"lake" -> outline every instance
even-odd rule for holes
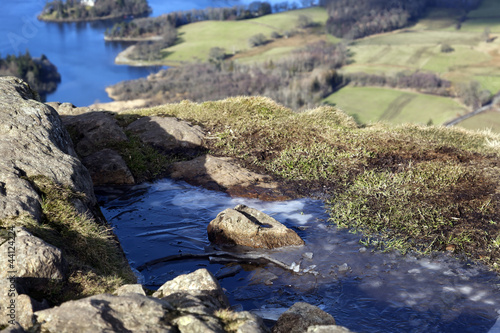
[[[85,106],[98,102],[111,102],[104,89],[109,86],[124,80],[131,80],[146,76],[159,70],[160,66],[148,67],[136,67],[114,64],[114,58],[128,45],[125,43],[105,42],[103,38],[105,29],[113,25],[112,21],[68,23],[61,23],[39,22],[36,17],[43,9],[46,0],[17,0],[2,3],[2,11],[0,11],[0,55],[4,57],[9,54],[15,54],[24,53],[27,49],[34,58],[44,54],[56,65],[62,77],[62,81],[55,92],[47,96],[47,101],[71,102],[77,106]],[[190,1],[176,0],[172,1],[156,0],[148,0],[153,10],[152,16],[174,11],[194,9],[201,9],[209,7],[221,7],[248,4],[251,0],[194,0]],[[268,1],[273,4],[280,1]]]

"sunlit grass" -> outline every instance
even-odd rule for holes
[[[213,154],[234,157],[247,167],[269,174],[293,187],[307,189],[328,198],[332,223],[363,232],[368,242],[385,249],[416,250],[427,252],[445,249],[447,245],[454,245],[457,252],[467,254],[476,259],[481,258],[493,267],[500,260],[493,250],[500,233],[500,221],[498,195],[500,180],[500,168],[494,162],[498,160],[500,135],[489,132],[470,132],[464,129],[433,126],[403,125],[392,127],[379,123],[359,128],[351,118],[337,108],[323,107],[297,114],[263,97],[236,97],[220,101],[200,103],[183,102],[136,111],[140,115],[168,115],[202,124],[213,138],[206,144]]]
[[[325,101],[336,105],[353,117],[359,122],[364,124],[380,121],[384,121],[392,124],[415,123],[426,124],[431,122],[436,125],[442,124],[447,121],[467,112],[467,108],[455,101],[444,97],[397,90],[387,88],[369,87],[346,87],[327,97]]]
[[[164,61],[183,63],[207,61],[210,49],[214,47],[224,48],[229,55],[250,50],[248,39],[254,35],[261,33],[271,40],[271,32],[277,32],[283,35],[287,31],[297,30],[298,18],[301,15],[305,15],[311,18],[313,22],[323,25],[326,21],[327,17],[326,10],[318,7],[310,8],[263,16],[255,19],[236,21],[207,21],[194,23],[183,26],[178,29],[180,39],[177,44],[164,50],[165,54]],[[296,47],[303,47],[303,43],[302,45]]]

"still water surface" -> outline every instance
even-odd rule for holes
[[[279,202],[264,202],[252,199],[232,198],[226,195],[166,179],[155,183],[139,186],[116,198],[103,196],[103,213],[113,226],[132,266],[137,268],[152,260],[178,254],[201,254],[213,251],[206,233],[207,224],[220,212],[241,203],[266,212],[289,227],[294,228],[305,241],[306,246],[256,252],[267,255],[293,269],[283,269],[271,264],[260,266],[218,262],[216,258],[195,259],[162,263],[150,266],[140,272],[145,286],[154,289],[180,274],[190,273],[203,266],[218,276],[233,306],[254,311],[273,320],[297,301],[304,301],[318,306],[334,316],[338,324],[345,326],[356,332],[488,332],[494,324],[500,309],[499,278],[482,267],[444,254],[428,257],[375,252],[360,245],[358,236],[328,225],[322,202],[308,199]]]
[[[111,101],[104,88],[124,80],[128,80],[144,77],[159,70],[159,66],[147,67],[136,67],[114,64],[114,58],[128,45],[125,43],[105,42],[103,38],[105,29],[113,25],[113,21],[98,22],[62,23],[39,22],[36,17],[43,9],[46,0],[18,0],[12,1],[2,0],[0,14],[0,56],[23,53],[28,50],[33,57],[38,57],[44,54],[56,65],[62,78],[57,91],[47,96],[47,101],[71,102],[77,106],[85,106],[97,102],[106,102]],[[154,16],[173,11],[229,6],[251,3],[251,0],[193,0],[189,1],[177,0],[148,0]]]

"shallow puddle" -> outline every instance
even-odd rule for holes
[[[252,310],[270,320],[276,319],[286,309],[296,302],[303,301],[316,305],[334,316],[338,324],[357,332],[489,332],[497,319],[500,308],[500,281],[496,275],[479,265],[456,259],[448,254],[441,254],[430,257],[404,256],[393,253],[381,253],[360,245],[358,236],[328,225],[322,201],[304,199],[282,202],[264,202],[254,199],[232,198],[222,193],[207,190],[167,179],[155,183],[138,186],[115,198],[109,195],[100,196],[103,213],[113,226],[132,267],[140,269],[139,276],[146,287],[154,289],[180,274],[189,273],[201,267],[207,268],[217,276],[235,309]],[[283,264],[287,269],[271,264],[252,265],[210,254],[217,250],[211,246],[206,233],[207,224],[226,208],[233,208],[238,204],[243,204],[263,211],[289,227],[294,228],[307,244],[302,247],[292,247],[269,251],[253,250],[250,254],[272,258]],[[165,257],[182,260],[170,260],[151,265],[144,264]],[[240,253],[248,253],[243,249],[234,249]]]

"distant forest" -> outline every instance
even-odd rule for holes
[[[329,17],[327,24],[327,31],[334,36],[349,39],[354,39],[378,33],[390,31],[402,28],[406,26],[412,21],[422,16],[428,7],[445,7],[461,9],[467,11],[477,7],[481,2],[481,0],[359,0],[355,1],[347,0],[322,0],[322,4],[327,10]]]
[[[55,0],[50,2],[47,2],[39,18],[43,20],[64,20],[68,21],[75,20],[90,20],[104,18],[114,18],[124,16],[140,16],[149,14],[151,10],[146,0],[96,0],[93,6],[84,5],[80,0],[68,0],[64,1],[60,0]]]
[[[43,53],[40,58],[32,58],[29,52],[27,50],[24,55],[21,54],[17,56],[9,55],[4,58],[0,58],[0,76],[15,76],[20,78],[27,82],[33,90],[36,90],[39,94],[43,102],[47,94],[55,91],[61,80],[61,77],[56,68]]]

